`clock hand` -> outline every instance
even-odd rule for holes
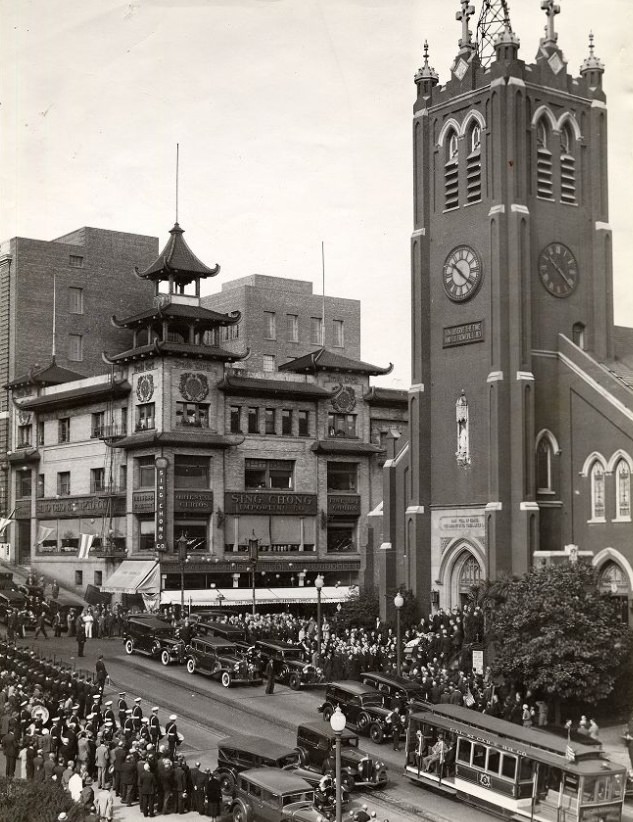
[[[556,270],[567,285],[568,287],[573,288],[573,280],[567,276],[560,266],[559,266],[550,253],[549,258],[552,265]]]
[[[453,263],[450,267],[458,274],[460,278],[464,281],[460,283],[456,283],[456,284],[461,285],[463,285],[467,283],[469,279],[469,277],[464,275],[460,269],[457,265]],[[455,280],[454,276],[453,279]]]

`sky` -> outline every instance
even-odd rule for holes
[[[0,0],[0,241],[15,236],[51,240],[84,225],[159,237],[161,248],[175,219],[176,144],[180,145],[178,218],[190,247],[207,265],[222,264],[221,274],[202,293],[219,290],[222,282],[255,273],[309,280],[321,294],[322,272],[321,246],[324,242],[326,293],[362,300],[362,357],[378,365],[394,362],[394,373],[379,382],[406,388],[410,381],[410,282],[409,241],[412,228],[411,116],[415,93],[413,76],[423,60],[423,43],[428,38],[431,62],[445,84],[461,33],[456,0]],[[610,223],[614,234],[615,322],[633,325],[633,286],[627,253],[633,234],[633,212],[627,196],[633,169],[633,59],[629,43],[633,20],[632,0],[559,0],[562,13],[555,18],[559,41],[574,77],[588,51],[588,34],[594,31],[596,54],[604,61],[609,110]],[[521,41],[520,58],[532,63],[546,20],[538,0],[512,0],[511,22]],[[474,31],[483,0],[475,0]]]

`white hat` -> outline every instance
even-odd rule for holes
[[[153,707],[152,708],[152,712],[157,712],[159,711],[159,707],[155,707],[157,706]]]
[[[113,705],[112,701],[106,701],[105,704],[106,707],[111,706]]]
[[[173,714],[168,718],[172,721],[178,720],[177,719],[177,715]]]
[[[141,698],[139,697],[138,697],[133,700],[138,703],[142,702],[141,701]]]

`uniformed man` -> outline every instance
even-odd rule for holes
[[[165,729],[165,734],[167,738],[167,742],[169,751],[169,757],[173,760],[175,756],[176,747],[180,744],[176,723],[177,719],[177,715],[173,714],[169,716],[169,721]]]
[[[149,732],[151,741],[156,748],[157,746],[162,734],[158,714],[159,708],[155,705],[152,709],[151,715],[149,719]]]
[[[132,714],[134,722],[134,729],[137,733],[139,731],[141,726],[143,715],[141,704],[141,699],[142,698],[138,697],[134,700],[135,704],[132,710]]]
[[[105,702],[105,709],[102,718],[104,722],[111,720],[112,724],[116,729],[116,723],[115,714],[113,708],[113,701],[109,700]]]
[[[135,731],[133,712],[131,708],[126,709],[126,716],[123,727],[123,731],[126,739],[129,742],[134,735]]]
[[[126,712],[128,707],[125,698],[127,693],[123,692],[119,692],[118,697],[118,705],[117,705],[119,720],[119,727],[123,727],[126,717]]]

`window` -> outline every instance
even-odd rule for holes
[[[241,433],[241,408],[238,406],[230,406],[230,433]]]
[[[138,471],[138,488],[153,488],[155,484],[155,462],[153,456],[145,456],[137,459]]]
[[[176,455],[174,459],[174,487],[180,489],[208,489],[210,481],[209,472],[209,457],[186,456]]]
[[[45,495],[45,474],[38,474],[37,479],[37,497],[42,499]]]
[[[356,437],[356,415],[328,412],[328,433],[330,437]]]
[[[221,333],[222,340],[227,341],[235,340],[239,339],[239,323],[238,323],[226,326],[222,326]],[[217,344],[217,340],[214,342],[210,342],[205,344]]]
[[[561,201],[570,204],[576,204],[576,164],[574,152],[574,138],[571,127],[568,123],[563,128],[560,135],[561,161]]]
[[[263,371],[270,373],[276,371],[276,362],[275,355],[263,354],[262,361]]]
[[[458,744],[458,749],[456,757],[457,761],[466,763],[470,765],[470,761],[472,745],[470,741],[460,738]]]
[[[272,489],[293,490],[293,478],[294,462],[289,460],[259,460],[246,458],[245,463],[245,486],[246,490],[263,489]]]
[[[321,317],[311,317],[311,342],[318,345],[324,345],[323,334],[323,321]]]
[[[95,586],[100,587],[103,583],[103,572],[95,569],[94,574],[94,584]]]
[[[68,291],[69,305],[69,313],[74,314],[83,314],[84,312],[83,289],[76,287],[69,287]]]
[[[127,465],[119,465],[119,484],[118,491],[125,491],[127,487]]]
[[[180,426],[199,427],[208,427],[209,404],[205,403],[176,402],[176,424]]]
[[[631,472],[628,463],[624,460],[620,460],[615,469],[616,485],[616,520],[631,521]]]
[[[83,584],[83,571],[81,570],[75,570],[75,585],[78,586],[82,586]]]
[[[495,774],[499,773],[500,762],[501,758],[501,754],[499,751],[492,749],[488,749],[488,755],[486,769],[487,771]]]
[[[32,489],[31,470],[27,468],[26,470],[20,470],[16,472],[16,496],[19,498],[31,497]]]
[[[327,526],[327,553],[333,553],[355,551],[355,539],[356,523],[352,521],[336,521],[334,522],[329,522]]]
[[[90,469],[90,493],[94,494],[102,492],[105,490],[105,469],[102,467]]]
[[[287,436],[292,436],[293,432],[293,413],[291,409],[282,409],[281,414],[282,435]]]
[[[552,445],[547,437],[543,436],[538,443],[536,457],[537,493],[552,493]]]
[[[272,340],[276,340],[276,316],[275,312],[265,311],[264,314],[264,335],[266,339]]]
[[[298,315],[290,314],[286,314],[286,336],[288,342],[299,342],[299,320]]]
[[[66,496],[70,495],[70,472],[57,472],[57,494],[60,496]]]
[[[68,340],[68,358],[70,361],[79,362],[83,360],[83,339],[82,335],[74,334],[70,334]]]
[[[451,131],[447,143],[444,173],[445,204],[444,207],[447,210],[458,207],[459,203],[458,158],[458,137],[455,131]]]
[[[259,409],[251,407],[248,410],[248,433],[253,434],[259,434]]]
[[[338,462],[329,462],[327,465],[327,490],[334,492],[356,492],[357,488],[357,472],[358,466],[356,463]]]
[[[298,432],[299,436],[309,436],[309,411],[303,410],[298,411]]]
[[[154,429],[155,425],[155,403],[149,403],[136,406],[136,431]]]
[[[32,424],[26,425],[20,425],[17,430],[18,436],[18,443],[17,441],[18,448],[30,447],[32,443]]]
[[[139,551],[153,551],[155,548],[155,520],[153,516],[150,518],[139,518]]]
[[[105,412],[101,411],[92,414],[91,425],[91,438],[99,438],[105,434]]]
[[[344,347],[344,320],[333,320],[333,338],[334,336],[333,345],[336,347]]]
[[[38,421],[37,426],[37,446],[41,446],[45,444],[45,425],[43,421]]]
[[[585,348],[585,326],[582,322],[578,322],[573,324],[572,331],[572,339],[575,345],[579,347],[584,350]]]
[[[485,767],[487,748],[484,746],[479,744],[475,744],[473,751],[472,762],[473,766],[484,769]]]
[[[467,203],[475,203],[481,200],[482,185],[481,160],[481,129],[478,123],[471,128],[469,139],[470,147],[469,154],[467,158],[467,191],[466,195]]]
[[[502,776],[512,780],[514,780],[516,775],[516,763],[517,765],[516,757],[508,754],[504,754],[503,756],[501,774]]]
[[[537,195],[542,198],[552,199],[553,195],[553,184],[552,155],[549,147],[550,135],[549,128],[545,119],[541,118],[537,125]]]
[[[179,536],[183,533],[187,540],[187,552],[198,551],[207,551],[207,525],[205,520],[196,519],[176,518],[174,524],[174,534]]]
[[[267,408],[265,410],[265,434],[270,435],[274,435],[276,432],[276,414],[275,409]]]
[[[83,256],[70,254],[69,257],[69,266],[75,268],[83,268],[83,260],[84,260]]]
[[[603,466],[598,462],[594,462],[590,472],[591,484],[591,521],[605,521],[605,478]]]
[[[70,418],[62,418],[58,420],[58,442],[61,443],[70,442]]]

